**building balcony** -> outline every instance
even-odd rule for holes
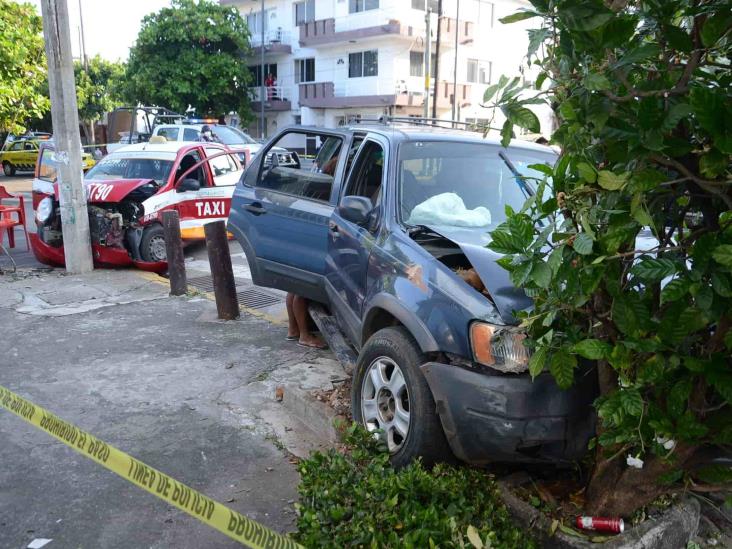
[[[341,30],[336,30],[336,22],[335,18],[330,18],[308,22],[299,26],[299,42],[301,47],[315,47],[342,42],[350,42],[380,36],[410,37],[414,32],[412,28],[403,25],[397,20],[391,19],[381,24]]]
[[[291,54],[292,52],[290,33],[277,29],[278,30],[265,31],[264,40],[264,55]],[[250,42],[252,49],[252,57],[256,58],[262,55],[262,38],[261,34],[253,34],[250,38]]]
[[[264,110],[267,112],[278,112],[291,110],[291,102],[287,95],[284,87],[280,86],[265,86],[264,91]],[[261,87],[250,87],[251,109],[255,112],[261,111],[263,91]]]
[[[333,82],[299,83],[299,103],[301,107],[322,108],[379,107],[393,106],[410,107],[422,107],[424,103],[424,95],[420,92],[410,92],[406,88],[398,86],[391,86],[387,89],[380,89],[377,83],[373,92],[365,94],[362,90],[350,90],[346,87],[337,88]],[[452,106],[454,85],[450,82],[442,81],[438,84],[437,103],[437,108],[446,109]],[[457,89],[457,104],[461,107],[470,105],[470,85],[458,84]]]

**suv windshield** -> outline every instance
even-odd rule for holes
[[[556,159],[552,154],[515,148],[506,150],[494,145],[438,141],[430,142],[415,141],[403,144],[400,148],[398,196],[401,220],[410,225],[422,225],[485,228],[492,228],[505,221],[505,206],[509,205],[515,210],[520,210],[528,196],[507,164],[498,154],[503,151],[520,174],[530,177],[542,178],[543,174],[527,167],[532,164],[554,163]],[[525,186],[532,187],[529,180]]]
[[[173,160],[166,160],[150,158],[130,158],[112,154],[102,160],[86,174],[85,180],[135,179],[154,179],[158,184],[162,184],[167,180],[173,165]]]
[[[223,144],[228,145],[255,144],[257,143],[250,136],[238,129],[230,126],[217,125],[213,129],[213,133],[220,139]]]

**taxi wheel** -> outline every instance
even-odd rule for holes
[[[140,253],[143,260],[149,262],[153,262],[166,261],[167,257],[165,244],[164,231],[161,225],[156,224],[146,229],[142,237],[140,245]]]
[[[11,177],[9,176],[14,176],[16,172],[16,168],[11,163],[6,161],[7,162],[3,162],[3,171],[5,175],[6,176]]]

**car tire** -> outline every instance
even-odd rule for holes
[[[426,380],[419,368],[426,361],[418,346],[407,330],[401,327],[389,327],[376,332],[366,343],[359,354],[352,389],[352,411],[354,419],[368,430],[382,429],[382,438],[389,447],[392,465],[402,468],[420,456],[427,466],[442,461],[454,461],[438,416],[434,400]],[[396,373],[398,369],[401,373],[402,383]],[[404,410],[408,414],[405,420]]]
[[[16,171],[16,169],[14,165],[9,162],[5,161],[7,162],[3,162],[3,171],[5,175],[6,176],[10,177],[15,175]]]
[[[149,227],[144,231],[140,244],[140,255],[144,261],[153,262],[166,261],[167,257],[165,245],[164,231],[162,225],[156,224]]]

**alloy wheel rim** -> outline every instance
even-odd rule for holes
[[[167,257],[164,238],[160,236],[156,236],[151,239],[149,244],[150,254],[154,261],[165,261]]]
[[[373,432],[380,430],[379,436],[386,442],[389,452],[393,454],[400,450],[406,441],[410,425],[410,400],[405,378],[401,369],[393,359],[383,356],[373,360],[367,369],[361,385],[361,412],[364,425],[368,431]]]

